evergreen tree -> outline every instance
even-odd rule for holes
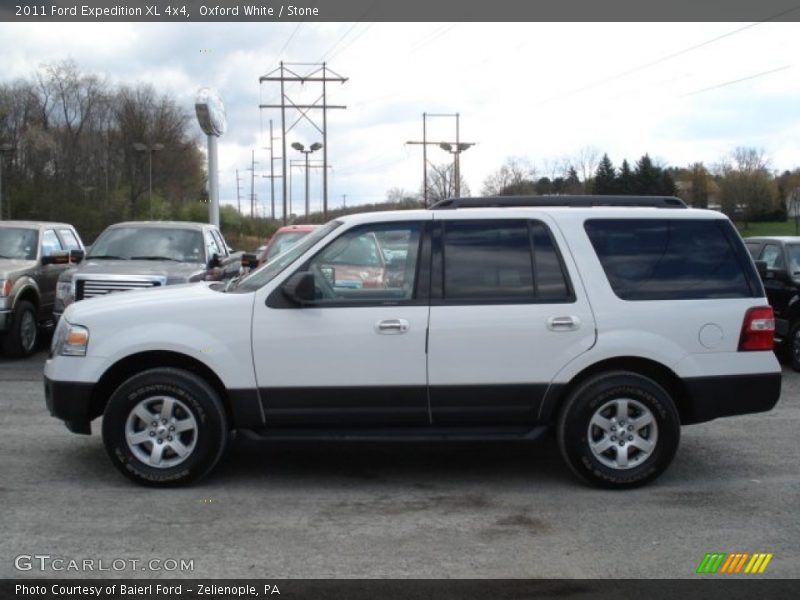
[[[607,154],[604,154],[595,172],[592,189],[594,194],[603,195],[609,195],[617,193],[617,181],[615,169],[612,162]]]
[[[663,178],[661,169],[654,164],[648,154],[645,154],[637,161],[634,173],[635,184],[634,193],[642,195],[659,195],[663,185]]]
[[[635,193],[635,177],[626,158],[621,165],[618,181],[619,181],[618,188],[619,193],[625,195],[631,195]]]

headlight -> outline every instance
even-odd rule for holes
[[[88,329],[82,326],[69,323],[62,317],[59,321],[58,325],[54,333],[51,348],[51,356],[57,355],[68,356],[86,356],[89,339],[89,333]]]
[[[0,279],[0,297],[6,297],[10,296],[13,285],[12,280],[4,280]]]
[[[74,296],[73,287],[73,283],[70,281],[58,281],[56,288],[56,299],[64,301],[69,297]]]

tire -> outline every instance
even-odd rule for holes
[[[789,335],[786,340],[786,355],[792,367],[796,371],[800,371],[800,320],[792,324]]]
[[[569,395],[559,416],[556,433],[563,458],[574,473],[587,482],[595,486],[610,489],[626,489],[640,486],[653,480],[663,473],[671,462],[679,445],[680,433],[680,419],[673,400],[663,387],[648,377],[625,371],[602,373],[583,383]],[[620,430],[624,431],[623,440],[619,439]]]
[[[10,357],[27,357],[33,354],[36,348],[38,339],[38,325],[36,317],[36,308],[30,301],[20,300],[14,310],[11,328],[6,333],[2,341],[3,354]]]
[[[206,381],[191,372],[174,368],[155,368],[136,375],[124,382],[112,395],[105,409],[102,427],[103,443],[114,465],[128,478],[143,485],[164,487],[181,485],[199,480],[210,472],[220,459],[228,442],[229,432],[225,411],[217,393]]]

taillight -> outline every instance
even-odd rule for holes
[[[772,307],[766,306],[751,308],[746,312],[742,328],[738,350],[741,351],[749,351],[772,350],[774,342],[775,325],[774,314]]]

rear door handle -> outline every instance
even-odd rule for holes
[[[390,319],[378,321],[375,325],[376,333],[389,335],[394,334],[401,334],[406,333],[409,329],[409,324],[407,320],[403,319]]]
[[[556,317],[550,317],[547,321],[547,328],[553,331],[569,331],[578,329],[580,326],[580,319],[576,316],[560,316]]]

